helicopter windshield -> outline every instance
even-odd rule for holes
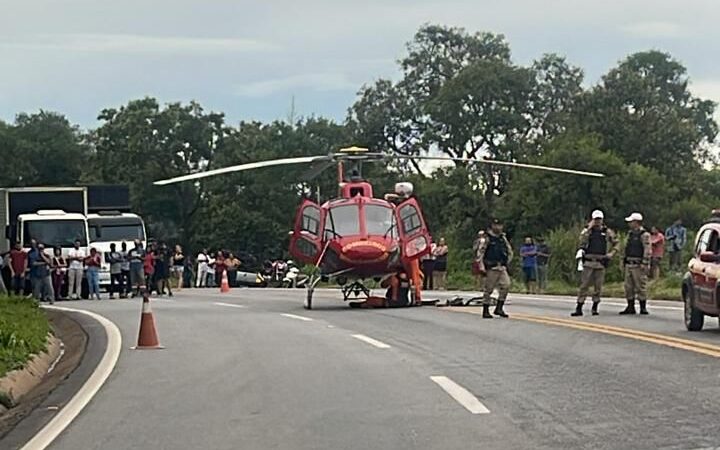
[[[366,227],[368,235],[381,235],[385,237],[393,238],[397,236],[397,230],[394,212],[392,208],[380,205],[365,205],[364,209],[366,222]]]
[[[325,228],[325,234],[329,237],[341,237],[360,234],[359,223],[359,210],[358,205],[343,205],[330,208],[328,212]]]

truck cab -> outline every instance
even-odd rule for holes
[[[17,225],[10,228],[9,235],[11,241],[15,240],[21,242],[23,247],[28,250],[33,239],[44,244],[49,250],[54,247],[61,247],[63,256],[66,257],[76,241],[80,241],[81,248],[88,250],[88,230],[86,218],[83,214],[75,213],[68,213],[62,210],[40,210],[34,213],[17,215]]]
[[[117,251],[121,251],[121,246],[124,241],[127,245],[128,250],[134,247],[134,240],[139,239],[146,248],[146,231],[143,219],[138,214],[115,211],[104,211],[96,213],[87,214],[89,233],[89,247],[96,249],[101,255],[102,264],[99,276],[101,287],[108,287],[110,283],[110,265],[105,255],[110,252],[110,245],[114,243]]]

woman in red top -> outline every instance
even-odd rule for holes
[[[95,248],[91,248],[89,256],[85,258],[85,265],[87,269],[87,274],[89,290],[89,294],[88,298],[92,299],[95,294],[96,300],[100,300],[99,271],[100,271],[101,261],[100,255]]]
[[[650,279],[658,279],[660,275],[660,266],[664,255],[665,241],[664,233],[660,231],[657,227],[651,227],[651,240],[650,238],[652,254],[651,252],[651,262]]]
[[[154,285],[153,280],[154,282],[155,262],[155,250],[148,250],[144,258],[144,271],[146,279],[146,285],[149,294],[153,291]]]
[[[225,255],[223,251],[218,251],[215,258],[215,282],[219,286],[221,286],[222,280],[222,276],[226,269],[225,259]]]

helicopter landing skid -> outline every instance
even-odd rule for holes
[[[304,301],[304,308],[308,310],[312,310],[312,302],[314,291],[317,285],[321,281],[322,277],[321,276],[311,275],[310,279],[308,280],[306,292],[306,297]]]
[[[361,295],[366,299],[371,297],[371,293],[369,289],[360,281],[357,280],[349,284],[343,285],[341,289],[343,294],[343,301],[348,301],[352,296],[355,300],[361,297]]]

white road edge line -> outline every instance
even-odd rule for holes
[[[461,405],[473,414],[486,414],[491,413],[474,395],[464,388],[445,376],[432,376],[429,378],[441,387],[441,388]]]
[[[294,319],[298,320],[307,321],[313,321],[314,319],[302,316],[286,313],[281,313],[281,315],[285,317]]]
[[[214,302],[211,304],[219,306],[224,306],[238,308],[246,308],[246,305],[231,304],[227,303],[219,302]]]
[[[352,337],[369,344],[381,349],[384,349],[391,348],[391,346],[382,342],[367,336],[360,334],[353,334]]]
[[[122,339],[120,331],[114,323],[102,316],[93,312],[70,308],[54,306],[42,306],[46,308],[84,314],[89,316],[96,320],[104,327],[107,337],[107,347],[99,363],[93,372],[80,389],[52,419],[29,441],[20,450],[42,450],[46,448],[64,431],[88,404],[103,385],[112,372],[118,360],[122,344]]]

